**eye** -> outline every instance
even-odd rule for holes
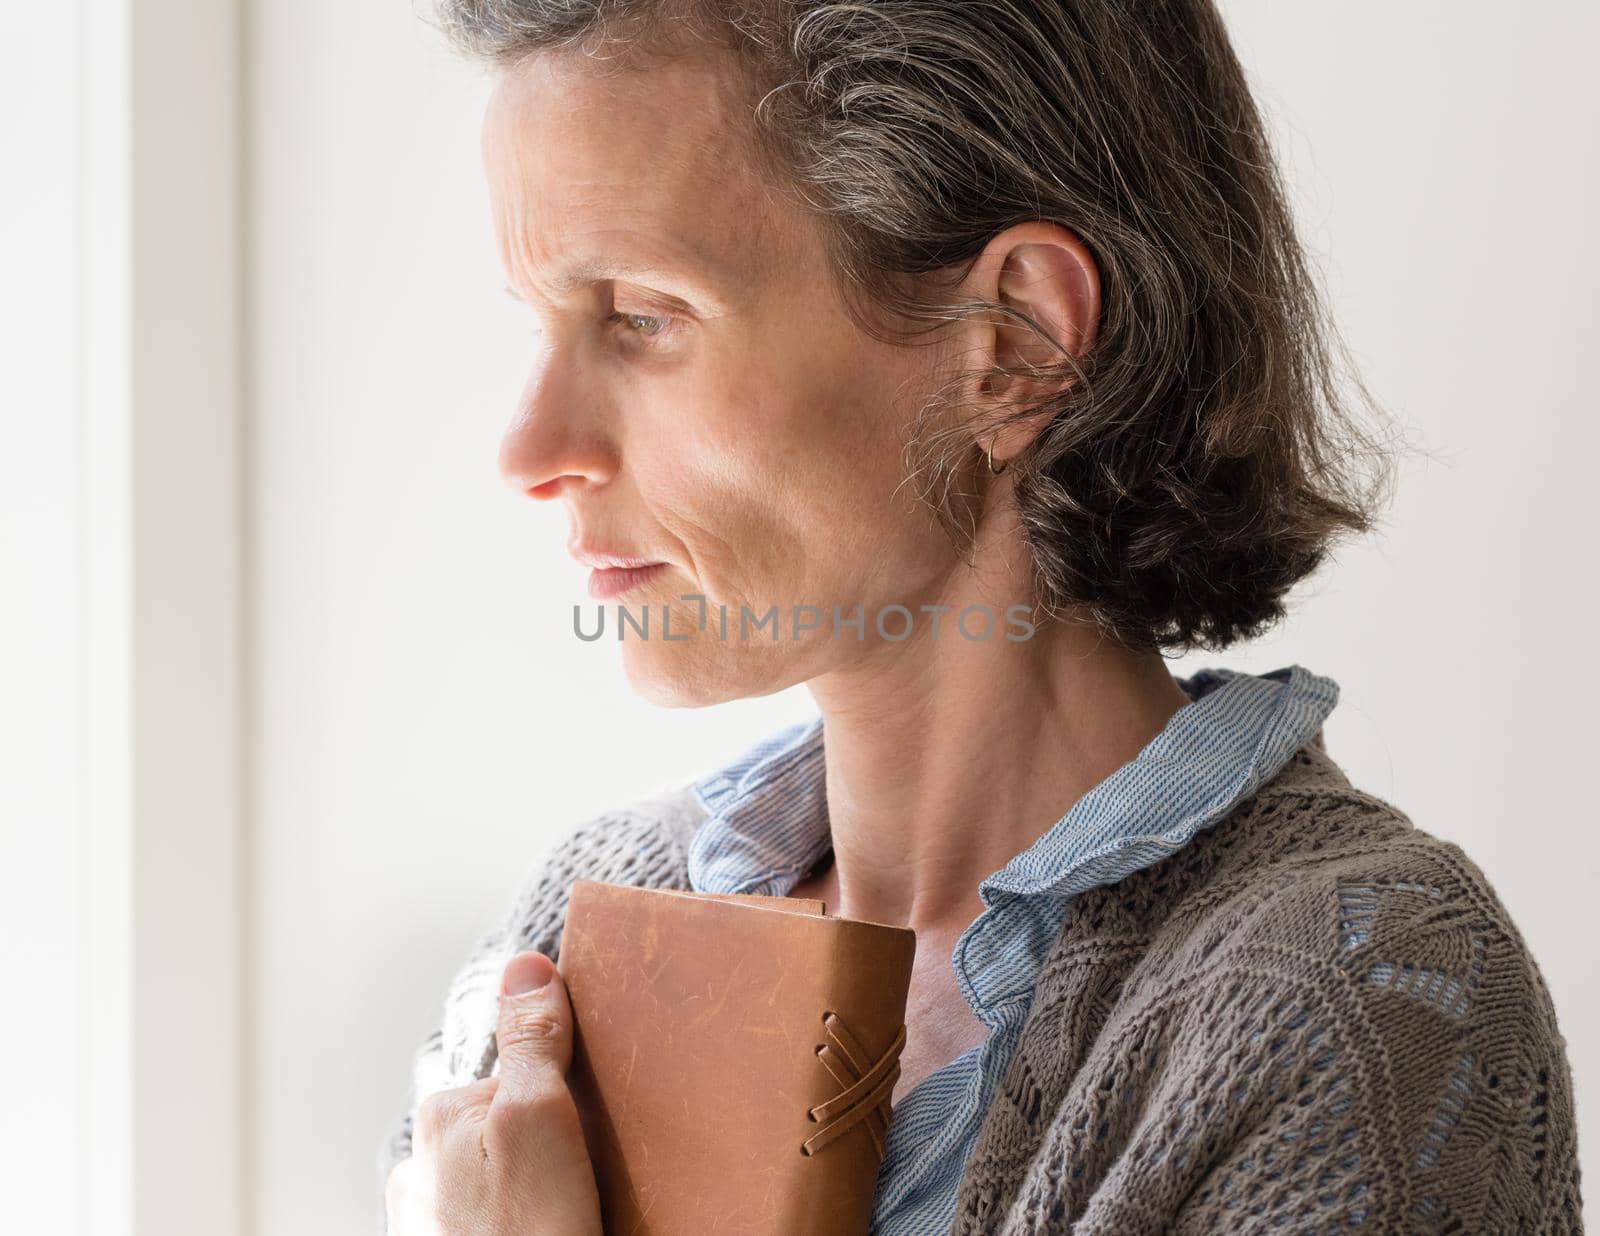
[[[669,317],[617,312],[612,312],[606,321],[623,325],[632,333],[648,338],[657,338],[668,330],[671,321]]]

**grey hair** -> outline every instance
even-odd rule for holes
[[[1281,619],[1288,590],[1322,563],[1335,536],[1373,529],[1393,487],[1393,460],[1355,416],[1355,402],[1382,413],[1349,362],[1306,260],[1264,126],[1213,0],[436,0],[437,23],[467,54],[504,67],[541,52],[582,53],[598,66],[639,67],[713,46],[732,51],[749,108],[752,156],[804,208],[824,219],[834,273],[856,323],[879,338],[902,338],[980,314],[1011,320],[1056,350],[1053,364],[984,371],[1031,378],[1048,395],[1002,414],[964,415],[975,373],[954,374],[927,402],[907,451],[908,478],[958,543],[970,543],[986,442],[1006,422],[1041,419],[1046,425],[1013,463],[1013,491],[1041,612],[1059,618],[1074,609],[1127,648],[1222,648]],[[1024,220],[1053,220],[1076,234],[1095,257],[1103,306],[1094,345],[1077,358],[1026,315],[1003,303],[950,296],[994,235]]]

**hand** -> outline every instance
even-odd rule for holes
[[[385,1191],[389,1236],[602,1236],[598,1189],[578,1111],[565,1080],[572,1053],[572,1013],[565,989],[553,963],[542,954],[530,952],[514,956],[503,973],[498,1032],[499,1075],[431,1096],[419,1106],[414,1123],[412,1157],[394,1167]]]

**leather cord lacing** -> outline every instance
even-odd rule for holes
[[[884,1141],[892,1108],[889,1100],[900,1074],[899,1057],[906,1040],[906,1027],[902,1023],[893,1042],[876,1061],[869,1064],[869,1055],[835,1012],[827,1011],[822,1020],[832,1042],[818,1045],[815,1053],[844,1089],[833,1098],[808,1110],[808,1118],[814,1122],[826,1122],[825,1127],[804,1142],[800,1150],[810,1157],[865,1119],[880,1158],[884,1152]]]

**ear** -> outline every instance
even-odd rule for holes
[[[996,235],[973,266],[964,289],[973,296],[1002,303],[1026,315],[1072,356],[1079,359],[1094,345],[1101,309],[1100,283],[1096,264],[1086,245],[1074,233],[1056,223],[1032,221],[1015,225]],[[1061,353],[1026,327],[992,314],[978,326],[977,359],[1015,369],[1060,365]],[[983,381],[981,395],[997,410],[1027,406],[1067,388],[1071,377],[1010,377],[995,373]],[[1003,427],[992,443],[995,462],[1008,460],[1026,448],[1048,422],[1047,413]]]

